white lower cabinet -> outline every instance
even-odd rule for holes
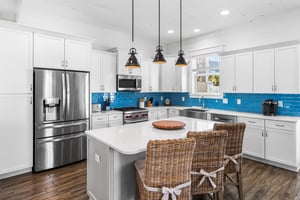
[[[168,118],[175,117],[179,116],[179,110],[177,109],[168,108]]]
[[[285,122],[280,121],[266,120],[265,124],[266,146],[266,157],[264,157],[268,160],[273,161],[291,166],[296,166],[297,162],[296,153],[296,125],[295,123]]]
[[[157,120],[158,115],[158,111],[156,110],[152,110],[148,112],[148,117],[150,121],[153,120]]]
[[[0,138],[0,179],[6,177],[5,173],[6,174],[11,173],[17,173],[17,171],[25,170],[30,171],[33,165],[33,119],[32,94],[17,94],[15,95],[0,95]]]
[[[162,110],[158,110],[158,114],[157,118],[160,119],[167,118],[168,117],[167,110],[168,109],[160,109]]]
[[[297,131],[297,123],[293,122],[281,121],[264,119],[260,119],[244,117],[239,117],[239,122],[246,122],[246,128],[244,138],[243,149],[243,153],[253,158],[258,158],[262,161],[295,171],[299,171],[298,170],[300,166],[299,159],[299,151],[297,147],[298,140],[300,140],[296,137]]]
[[[149,110],[148,115],[148,117],[150,121],[152,120],[156,120],[166,118],[168,117],[168,113],[166,108],[154,108],[154,110]]]
[[[243,122],[246,123],[246,129],[244,134],[243,149],[243,153],[260,158],[264,158],[264,120],[262,119],[249,118],[243,117],[239,117],[239,122]]]
[[[110,127],[122,125],[123,123],[123,117],[122,113],[110,113],[104,112],[102,113],[92,114],[92,119],[91,128],[94,129]]]

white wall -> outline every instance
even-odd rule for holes
[[[123,49],[128,49],[132,47],[131,40],[131,26],[132,25],[128,24],[128,32],[123,32],[111,30],[104,28],[98,27],[91,25],[69,20],[63,18],[32,11],[31,9],[22,8],[19,18],[18,23],[24,25],[56,32],[77,36],[80,36],[89,38],[94,39],[93,48],[101,50],[108,50],[117,47]],[[139,54],[151,57],[155,55],[156,41],[152,41],[141,38],[135,36],[135,47]]]
[[[242,25],[229,28],[202,36],[195,38],[188,39],[183,41],[183,50],[187,53],[190,51],[202,49],[222,44],[226,45],[225,46],[225,51],[229,51],[255,47],[272,44],[300,39],[300,10],[299,10],[272,17],[266,18]],[[179,47],[178,43],[167,44],[167,54],[177,54]]]

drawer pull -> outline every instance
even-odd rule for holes
[[[97,120],[104,120],[104,118],[97,118]]]
[[[253,121],[248,121],[248,123],[252,123],[252,124],[257,122]]]
[[[280,124],[275,124],[275,126],[280,127],[284,127],[284,125]]]

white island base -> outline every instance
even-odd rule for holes
[[[87,162],[87,191],[90,199],[97,200],[132,200],[136,199],[137,192],[136,187],[136,181],[134,163],[137,160],[145,158],[146,147],[149,140],[185,138],[188,131],[198,131],[211,130],[215,122],[197,119],[181,117],[172,118],[172,120],[183,121],[186,125],[184,129],[174,130],[161,130],[152,127],[152,123],[151,121],[115,127],[92,130],[87,132],[88,139],[87,140],[88,151]]]

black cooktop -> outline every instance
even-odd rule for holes
[[[114,110],[125,111],[134,111],[147,110],[145,108],[131,107],[125,107],[121,108],[114,108]]]

